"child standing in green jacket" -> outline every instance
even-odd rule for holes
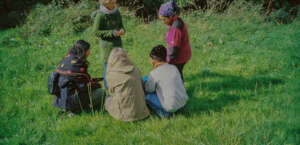
[[[104,63],[104,70],[103,74],[104,82],[104,87],[106,90],[106,84],[105,77],[107,64],[107,60],[111,50],[116,47],[122,47],[122,45],[121,36],[125,34],[124,25],[123,27],[122,19],[121,15],[116,5],[116,0],[99,0],[100,8],[96,13],[95,20],[94,18],[93,32],[100,42],[100,46],[102,51],[102,55],[101,58]]]

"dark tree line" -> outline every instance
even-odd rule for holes
[[[50,2],[54,3],[61,7],[67,7],[71,3],[73,4],[78,2],[81,0],[0,0],[0,29],[14,26],[22,23],[26,16],[25,15],[35,4],[40,3],[46,4]],[[246,1],[262,5],[264,10],[265,15],[279,19],[284,22],[297,16],[298,11],[297,7],[300,3],[300,0],[246,0]],[[136,17],[142,18],[145,21],[154,20],[157,16],[157,12],[160,5],[169,0],[117,0],[120,5],[127,7],[135,13]],[[238,0],[187,0],[185,5],[179,5],[182,11],[189,10],[194,10],[199,9],[204,11],[208,9],[214,9],[215,11],[220,13],[227,9],[233,2]],[[92,1],[99,1],[97,0],[89,0]],[[179,2],[181,0],[174,0]]]
[[[297,7],[300,3],[300,0],[245,0],[245,1],[264,6],[263,7],[263,13],[273,19],[278,19],[275,21],[280,21],[284,23],[288,23],[290,19],[291,20],[297,16],[298,11]],[[143,19],[147,21],[151,20],[157,17],[157,12],[160,5],[169,0],[118,0],[118,3],[122,6],[130,7],[129,8],[134,11],[136,16]],[[189,10],[199,10],[199,9],[204,11],[208,9],[213,9],[217,12],[221,13],[225,11],[233,2],[238,0],[187,0],[185,4],[179,5],[182,11]],[[182,2],[182,0],[177,0],[178,3]]]

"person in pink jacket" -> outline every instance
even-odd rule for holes
[[[183,68],[184,66],[191,57],[191,50],[188,32],[187,28],[185,24],[181,18],[178,15],[179,8],[173,0],[170,1],[163,4],[162,4],[159,10],[159,17],[168,27],[168,31],[166,35],[167,51],[167,55],[166,62],[170,64],[174,64],[178,69],[181,75],[183,81]]]

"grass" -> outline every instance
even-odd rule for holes
[[[270,145],[296,145],[300,143],[300,96],[300,21],[299,17],[292,23],[288,25],[276,25],[265,22],[263,17],[250,8],[236,13],[239,9],[231,9],[222,14],[195,12],[182,16],[188,26],[192,48],[192,59],[187,64],[184,70],[185,84],[190,99],[183,113],[168,119],[160,119],[153,115],[146,120],[130,123],[126,123],[115,120],[106,113],[83,114],[69,118],[63,115],[59,115],[59,109],[52,107],[52,101],[53,97],[47,93],[47,78],[50,72],[55,70],[56,66],[62,57],[67,53],[67,49],[78,39],[88,40],[92,45],[89,71],[93,77],[101,77],[103,65],[100,61],[100,50],[91,33],[91,28],[79,34],[67,33],[67,29],[51,32],[48,36],[38,35],[30,35],[25,38],[18,33],[23,27],[0,32],[0,59],[1,63],[0,104],[0,144],[63,144],[106,144],[118,145],[122,144],[185,145],[220,145],[249,144]],[[148,59],[148,55],[152,47],[158,44],[165,44],[164,35],[167,29],[160,21],[154,21],[146,25],[131,16],[124,15],[123,20],[128,34],[123,38],[124,46],[132,60],[145,76],[152,69]]]

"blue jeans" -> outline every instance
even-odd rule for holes
[[[106,77],[107,63],[108,62],[104,62],[104,66],[103,77],[103,82],[104,88],[106,91],[107,88]]]
[[[156,93],[147,93],[146,91],[145,101],[146,99],[146,105],[147,103],[149,107],[157,113],[155,114],[157,114],[161,117],[167,117],[171,114],[165,110],[161,104],[159,99]],[[148,79],[148,76],[144,76],[143,79],[143,83],[146,83]]]

